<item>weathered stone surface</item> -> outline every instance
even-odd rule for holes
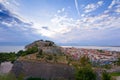
[[[55,64],[43,62],[36,62],[22,61],[16,61],[14,64],[13,69],[12,67],[12,72],[15,73],[15,74],[17,77],[22,74],[26,77],[41,77],[46,79],[50,79],[63,78],[67,80],[74,80],[74,69],[71,67],[65,64]]]

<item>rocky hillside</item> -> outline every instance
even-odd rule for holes
[[[55,46],[57,45],[53,43],[55,42],[49,41],[37,40],[39,41],[36,41],[30,44],[25,47],[26,49],[26,51],[20,52],[20,56],[22,53],[23,55],[18,58],[18,60],[31,61],[45,62],[56,63],[62,63],[66,64],[67,62],[67,60],[65,54],[63,52],[62,48],[58,46]]]
[[[53,43],[55,42],[49,41],[37,40],[39,41],[36,41],[26,46],[25,47],[26,51],[23,51],[19,53],[22,54],[26,54],[21,56],[17,59],[18,60],[14,62],[14,65],[12,69],[12,72],[18,77],[22,75],[25,77],[23,78],[34,77],[41,77],[46,79],[59,80],[74,80],[74,71],[72,67],[68,65],[68,62],[66,56],[63,54],[62,49],[61,47],[57,46],[55,46],[57,45]],[[33,52],[35,53],[31,53],[31,51]]]

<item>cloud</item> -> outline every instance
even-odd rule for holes
[[[116,3],[117,0],[112,0],[111,4],[108,6],[109,9],[113,7]]]
[[[111,4],[108,6],[109,11],[110,10],[114,10],[113,9],[117,12],[119,12],[120,6],[120,0],[112,0]]]
[[[111,4],[107,7],[108,9],[104,11],[105,14],[114,15],[115,13],[116,17],[118,15],[119,17],[120,13],[120,0],[112,0]]]
[[[33,24],[30,22],[28,22],[23,19],[18,15],[12,12],[10,12],[12,11],[8,9],[10,8],[6,8],[6,7],[1,1],[0,4],[0,35],[1,39],[0,37],[0,42],[25,42],[23,43],[31,41],[38,38],[39,37],[39,38],[42,37],[39,33],[39,35],[38,37],[38,34],[34,34],[35,28],[32,28]]]
[[[20,0],[0,0],[0,3],[4,5],[4,7],[10,11],[11,13],[16,14],[17,14],[17,11],[19,7],[19,3],[17,2]]]
[[[103,5],[103,1],[98,1],[96,4],[92,3],[93,4],[88,4],[84,9],[85,13],[87,13],[95,10],[101,6]]]
[[[62,16],[58,14],[56,14],[51,20],[51,24],[52,22],[51,26],[48,26],[51,30],[52,33],[52,29],[54,33],[50,36],[52,36],[54,35],[55,36],[50,38],[52,38],[56,41],[66,43],[70,42],[71,43],[75,41],[76,42],[80,42],[82,45],[82,41],[84,44],[84,42],[88,42],[87,45],[90,41],[90,44],[95,43],[93,44],[98,44],[98,45],[102,44],[102,42],[106,41],[109,43],[103,43],[107,45],[112,45],[116,43],[110,43],[111,41],[115,41],[120,44],[118,41],[120,38],[119,34],[120,26],[119,27],[120,23],[120,18],[118,13],[114,11],[115,12],[108,14],[110,13],[104,13],[104,12],[100,14],[93,16],[85,14],[84,13],[84,17],[82,17],[79,19],[74,19],[70,17],[69,17],[66,15]],[[101,5],[104,3],[102,2],[98,2],[99,5]],[[116,45],[118,45],[117,43]],[[115,15],[112,15],[113,14]],[[117,35],[114,35],[115,34]]]
[[[113,15],[114,13],[118,13],[115,15],[119,15],[120,13],[120,0],[112,0],[110,5],[109,5],[107,10],[104,11],[104,13]]]
[[[65,8],[61,8],[63,9],[57,11],[57,13],[61,13],[65,11]]]
[[[114,11],[120,13],[120,8],[118,8]]]
[[[22,19],[17,15],[13,13],[2,4],[0,2],[0,23],[3,24],[7,25],[8,26],[14,26],[12,25],[17,26],[19,26],[19,24],[25,25],[29,25],[31,24],[24,22],[26,21],[22,21]]]

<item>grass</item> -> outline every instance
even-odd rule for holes
[[[6,74],[0,74],[0,80],[17,80],[14,75],[15,74],[8,73]]]
[[[120,76],[120,72],[114,72],[109,74],[112,76]]]

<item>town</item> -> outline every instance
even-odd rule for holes
[[[63,49],[65,53],[66,54],[71,55],[74,59],[78,59],[82,56],[87,56],[93,64],[97,63],[95,64],[99,63],[97,64],[102,65],[111,64],[115,62],[113,61],[117,61],[117,57],[118,57],[120,52],[114,51],[101,50],[97,49],[88,49],[80,48],[68,47],[64,47]]]

